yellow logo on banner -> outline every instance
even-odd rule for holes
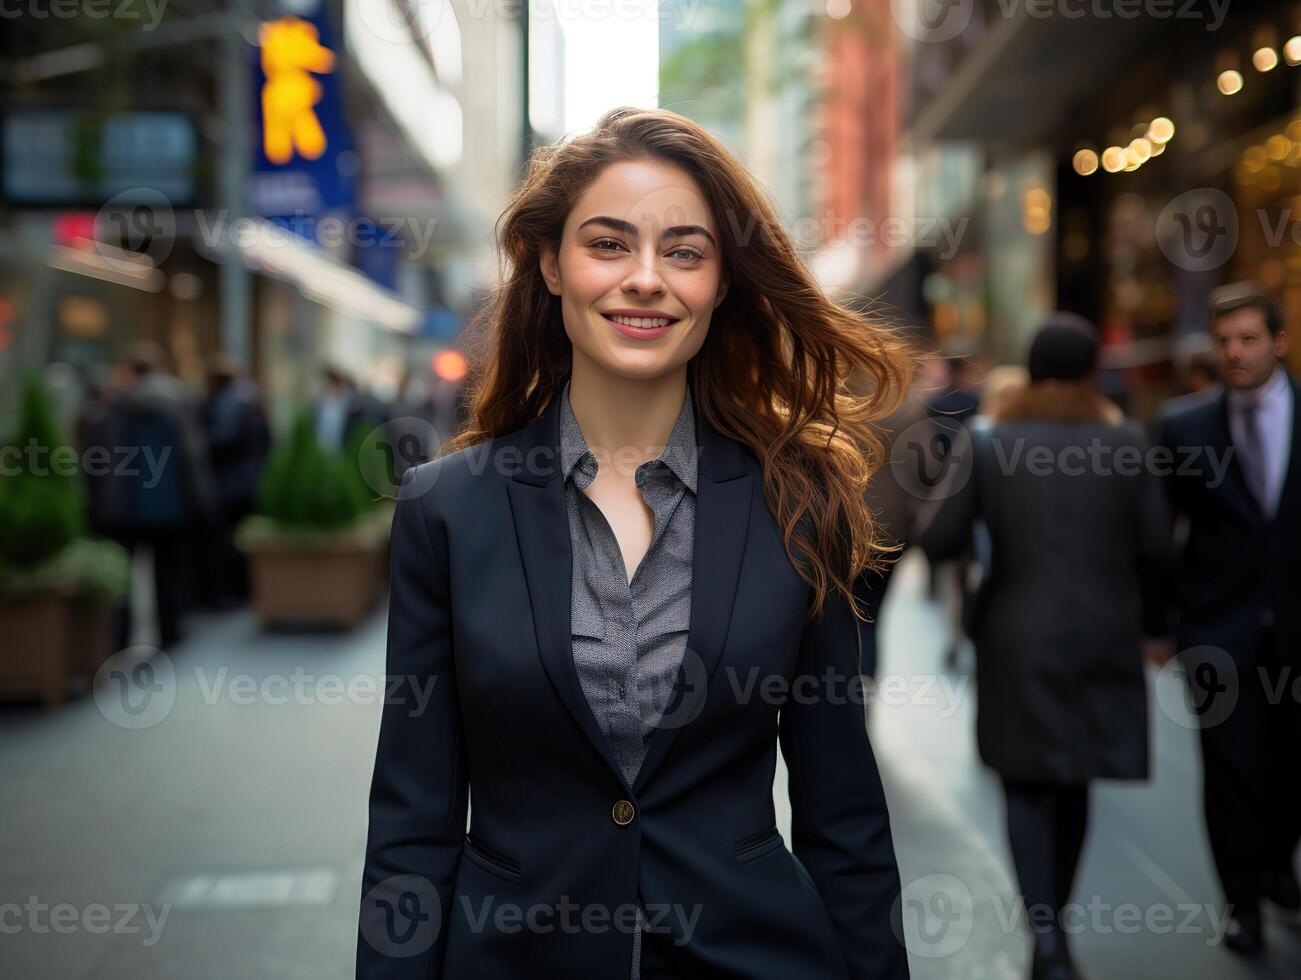
[[[265,78],[261,96],[263,121],[263,148],[268,160],[276,164],[288,163],[296,153],[306,159],[318,159],[327,147],[326,136],[314,109],[322,94],[321,84],[309,73],[325,74],[334,71],[334,53],[320,44],[318,29],[309,22],[296,17],[286,17],[279,20],[262,24],[259,33],[262,67]]]

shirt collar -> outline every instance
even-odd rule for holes
[[[1227,394],[1231,406],[1239,410],[1249,405],[1260,405],[1273,398],[1277,397],[1286,387],[1286,374],[1281,365],[1277,366],[1267,382],[1254,392],[1247,392],[1229,388]]]
[[[688,384],[682,406],[663,452],[657,458],[665,463],[678,480],[695,494],[697,488],[698,450],[696,443],[694,410],[690,384]],[[563,480],[568,480],[572,472],[590,451],[569,403],[570,380],[566,380],[561,396],[560,449]]]

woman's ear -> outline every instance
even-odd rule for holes
[[[715,302],[712,308],[717,309],[725,298],[730,284],[726,279],[721,279]]]
[[[540,250],[539,267],[547,287],[552,294],[558,296],[561,292],[557,253],[554,245],[544,244]]]

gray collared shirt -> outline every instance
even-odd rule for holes
[[[634,482],[654,516],[654,532],[646,552],[630,582],[617,540],[601,509],[583,492],[596,476],[599,462],[585,440],[569,405],[570,384],[566,382],[562,395],[560,426],[562,472],[564,476],[573,561],[571,594],[572,648],[578,678],[592,711],[605,734],[629,787],[634,783],[645,755],[646,739],[654,731],[668,703],[685,650],[690,621],[695,504],[698,456],[692,399],[689,385],[678,417],[661,456],[638,465]],[[641,929],[635,932],[632,980],[639,978]]]

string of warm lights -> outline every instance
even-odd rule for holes
[[[1151,158],[1162,155],[1175,132],[1175,124],[1167,117],[1161,116],[1145,123],[1140,123],[1134,127],[1132,141],[1126,146],[1111,145],[1104,149],[1101,154],[1088,147],[1078,150],[1072,158],[1075,171],[1084,177],[1097,172],[1099,168],[1109,173],[1134,171]]]
[[[1234,172],[1236,180],[1241,184],[1258,186],[1262,190],[1269,192],[1278,190],[1282,183],[1282,173],[1280,166],[1294,167],[1301,166],[1301,118],[1295,118],[1286,125],[1284,132],[1271,134],[1261,142],[1252,144],[1244,149]]]
[[[1259,143],[1246,147],[1235,169],[1235,178],[1241,185],[1255,185],[1265,192],[1277,191],[1283,182],[1280,165],[1297,166],[1301,161],[1301,120],[1293,119],[1286,127],[1285,132],[1275,133]],[[1279,53],[1273,45],[1274,38],[1268,34],[1268,29],[1262,29],[1257,35],[1257,43],[1251,58],[1252,65],[1260,73],[1272,72],[1280,63]],[[1216,87],[1222,95],[1230,96],[1242,91],[1244,84],[1242,76],[1233,65],[1225,64],[1216,78]],[[1301,65],[1301,36],[1292,36],[1281,47],[1282,60],[1292,67]]]
[[[1088,145],[1076,151],[1072,160],[1073,168],[1080,176],[1089,176],[1101,170],[1109,173],[1134,172],[1149,160],[1162,154],[1175,134],[1175,124],[1169,117],[1159,116],[1149,122],[1140,123],[1133,127],[1131,140],[1127,146],[1111,145],[1099,152]],[[1301,66],[1301,36],[1291,36],[1280,48],[1276,48],[1269,28],[1257,32],[1257,43],[1251,57],[1251,64],[1261,74],[1272,71],[1280,65],[1280,58],[1290,66]],[[1219,70],[1216,79],[1216,88],[1223,96],[1232,96],[1242,91],[1245,85],[1244,75],[1231,63]],[[1278,146],[1267,154],[1272,159],[1277,159]],[[1261,156],[1268,152],[1262,147]]]

